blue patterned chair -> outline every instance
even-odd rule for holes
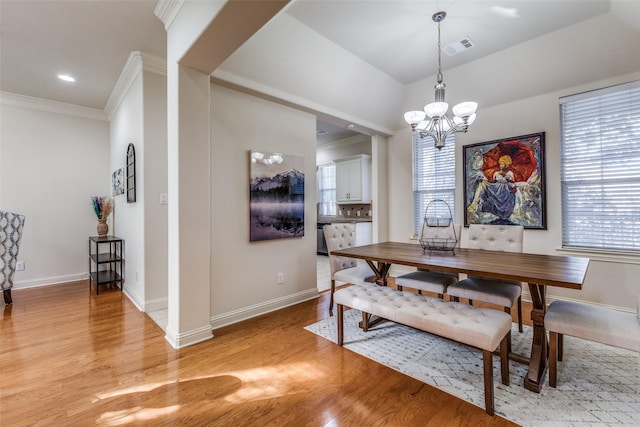
[[[13,284],[13,278],[15,271],[20,241],[25,220],[25,216],[9,212],[0,211],[0,287],[2,288],[4,299],[6,304],[12,304],[11,291]]]

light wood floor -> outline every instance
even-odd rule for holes
[[[0,426],[176,425],[205,426],[508,426],[515,425],[497,416],[491,417],[479,408],[340,347],[303,329],[327,315],[328,295],[244,322],[214,331],[215,339],[179,350],[173,349],[153,321],[135,308],[120,291],[102,290],[100,295],[90,292],[86,281],[67,284],[13,291],[13,305],[4,306],[0,328]]]

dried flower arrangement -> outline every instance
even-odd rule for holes
[[[106,220],[111,213],[113,209],[113,200],[109,197],[96,196],[92,196],[91,201],[92,199],[92,205],[98,219],[102,219]]]

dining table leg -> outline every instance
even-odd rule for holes
[[[546,310],[545,296],[546,290],[546,286],[529,283],[529,288],[532,300],[532,307],[531,317],[533,324],[533,335],[528,373],[524,380],[524,387],[529,390],[539,393],[543,384],[548,364],[548,343],[547,336],[544,324],[544,317]]]
[[[387,286],[388,277],[391,264],[387,263],[378,262],[374,264],[374,261],[366,260],[367,263],[376,276],[376,283],[381,286]]]

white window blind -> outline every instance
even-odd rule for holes
[[[561,171],[563,247],[640,252],[640,81],[638,81],[560,99],[561,121]]]
[[[336,171],[335,164],[328,164],[326,165],[322,165],[318,167],[318,197],[319,209],[318,214],[321,216],[336,216]]]
[[[413,153],[414,165],[413,172],[414,204],[414,236],[419,236],[423,222],[426,207],[433,199],[442,199],[449,205],[453,218],[455,218],[455,136],[451,134],[446,140],[445,146],[440,150],[434,147],[434,143],[431,137],[421,138],[414,132],[413,137]],[[430,207],[430,215],[433,211],[437,216],[449,217],[449,211],[441,202]]]

